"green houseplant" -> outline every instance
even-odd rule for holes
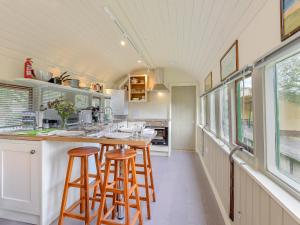
[[[62,128],[66,129],[66,122],[69,117],[75,112],[75,108],[73,103],[64,99],[65,98],[61,97],[60,98],[48,103],[49,108],[55,109],[58,113],[62,120]]]

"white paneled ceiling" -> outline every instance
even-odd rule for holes
[[[0,0],[0,55],[23,62],[24,58],[30,56],[51,66],[58,66],[86,76],[94,76],[103,81],[110,82],[131,71],[140,67],[136,60],[140,57],[129,44],[121,48],[120,41],[123,36],[103,8],[107,6],[125,28],[145,57],[154,67],[176,67],[183,70],[199,79],[206,75],[213,65],[214,59],[219,58],[253,18],[267,0],[101,0],[15,0]]]

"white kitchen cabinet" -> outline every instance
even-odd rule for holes
[[[40,157],[41,151],[40,142],[22,141],[18,141],[0,140],[0,182],[1,180],[0,189],[0,212],[2,209],[2,213],[7,210],[19,211],[26,214],[35,215],[39,215],[40,211],[40,191],[41,177]]]
[[[128,104],[127,95],[124,90],[106,89],[106,93],[110,95],[111,97],[111,103],[110,105],[112,109],[113,115],[128,115]]]

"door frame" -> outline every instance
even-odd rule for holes
[[[175,87],[179,87],[194,86],[195,88],[195,105],[196,109],[195,116],[194,130],[195,138],[195,152],[197,152],[197,135],[198,137],[197,131],[197,127],[199,119],[199,103],[198,99],[199,93],[199,84],[190,82],[186,82],[188,83],[170,83],[169,86],[170,93],[169,112],[169,156],[171,155],[172,149],[172,88]]]

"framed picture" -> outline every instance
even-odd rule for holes
[[[239,70],[238,51],[238,41],[236,40],[232,45],[226,52],[223,56],[220,61],[220,71],[221,81],[225,80],[226,78],[234,73]]]
[[[288,38],[297,32],[300,31],[300,0],[281,0],[281,39],[282,41]]]
[[[204,87],[205,91],[207,91],[211,89],[212,87],[212,72],[210,72],[206,77],[204,83]]]

